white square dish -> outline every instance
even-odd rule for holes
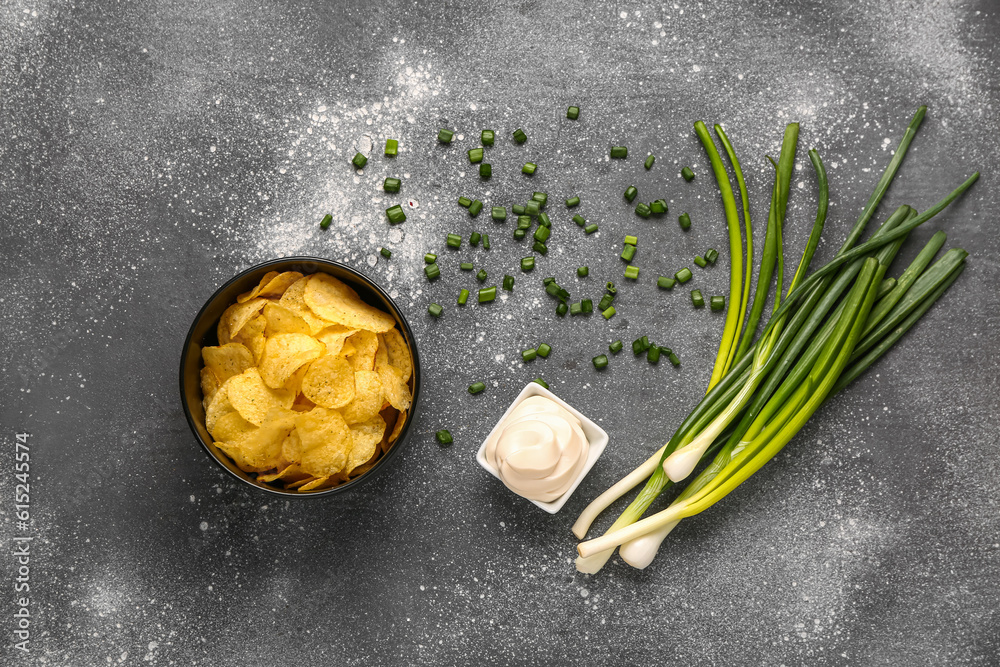
[[[538,383],[531,381],[524,387],[488,435],[476,454],[478,464],[500,481],[499,473],[486,461],[485,452],[487,443],[509,414],[524,400],[533,396],[543,396],[553,401],[568,411],[580,420],[581,428],[589,443],[589,452],[587,460],[578,477],[562,496],[553,501],[547,502],[528,500],[550,514],[555,514],[561,509],[592,468],[607,446],[609,438],[606,432],[591,420],[547,389]]]

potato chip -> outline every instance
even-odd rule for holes
[[[305,478],[286,484],[286,489],[295,490],[308,483],[316,478],[310,475]]]
[[[287,289],[289,287],[303,277],[301,273],[296,271],[286,271],[276,276],[265,285],[260,291],[258,295],[265,298],[275,299],[280,298]]]
[[[213,428],[210,432],[216,441],[231,442],[239,442],[252,431],[258,428],[258,427],[245,420],[237,411],[233,410],[220,416],[215,422]]]
[[[302,382],[310,366],[311,365],[307,363],[296,370],[281,387],[290,392],[297,399],[301,391]]]
[[[223,386],[227,391],[228,399],[236,410],[246,420],[256,425],[261,426],[268,411],[274,407],[282,407],[290,410],[295,398],[290,392],[280,389],[273,389],[266,385],[256,367],[251,367],[242,374],[232,378]]]
[[[351,336],[347,339],[355,349],[355,353],[349,358],[355,371],[362,370],[374,370],[374,364],[377,350],[379,346],[377,335],[373,332],[365,330],[361,330]]]
[[[266,341],[264,334],[266,326],[266,318],[261,314],[250,320],[241,330],[238,335],[234,336],[231,342],[242,344],[249,349],[253,357],[255,363],[259,364],[263,354]]]
[[[230,458],[239,468],[245,472],[261,472],[267,470],[254,465],[245,457],[243,448],[240,443],[232,442],[224,442],[218,441],[213,443]]]
[[[223,383],[215,393],[206,410],[206,427],[210,434],[219,418],[228,413],[236,411],[228,396],[228,384],[231,380],[226,383]]]
[[[281,461],[284,441],[295,427],[297,418],[299,414],[282,407],[272,407],[266,414],[260,427],[247,432],[245,436],[236,441],[241,450],[241,454],[245,462],[261,471],[272,469]]]
[[[370,419],[350,426],[353,442],[353,446],[348,458],[345,470],[348,474],[357,467],[368,462],[376,453],[380,442],[386,429],[386,423],[379,414]]]
[[[260,370],[260,375],[268,386],[275,388],[282,387],[292,374],[303,365],[321,356],[325,350],[323,344],[310,336],[303,334],[278,334],[267,339],[264,354],[259,366]]]
[[[209,367],[202,367],[200,374],[200,383],[203,396],[203,406],[206,411],[217,390],[222,385],[215,373]]]
[[[354,376],[355,380],[355,396],[353,400],[342,408],[341,412],[349,425],[366,421],[379,413],[383,403],[381,383],[377,374],[373,371],[356,371]]]
[[[399,411],[399,412],[392,430],[386,439],[384,449],[386,452],[395,443],[401,432],[406,422],[408,411]]]
[[[323,476],[335,474],[344,468],[353,445],[351,430],[339,412],[318,407],[307,413],[300,413],[297,417],[297,429],[302,447],[302,453],[299,463],[305,471],[315,476]]]
[[[355,378],[351,364],[342,357],[327,355],[310,364],[301,385],[302,393],[317,405],[327,408],[341,408],[353,400],[355,393]]]
[[[262,310],[267,322],[265,333],[265,337],[271,337],[277,334],[286,333],[312,334],[312,328],[298,312],[277,303],[267,303]]]
[[[258,476],[257,480],[268,483],[279,480],[285,481],[287,483],[310,479],[312,476],[304,472],[297,463],[292,463],[273,473],[262,474]]]
[[[341,325],[333,324],[323,329],[314,336],[326,346],[326,354],[331,355],[336,355],[340,354],[347,338],[357,332],[357,330],[348,328]]]
[[[410,349],[402,335],[397,329],[393,328],[381,335],[388,355],[388,363],[401,371],[402,380],[407,383],[412,373],[413,364]],[[380,340],[380,347],[383,343]]]
[[[302,443],[297,429],[291,432],[282,443],[282,458],[287,461],[296,462],[301,459],[302,453]]]
[[[298,280],[286,289],[279,300],[279,305],[295,312],[309,324],[311,334],[316,334],[331,323],[326,321],[311,310],[304,300],[305,290],[311,276],[306,276]]]
[[[280,274],[276,271],[271,271],[266,273],[252,290],[242,294],[237,297],[237,303],[243,303],[257,296],[268,283]]]
[[[355,354],[358,352],[349,338],[344,341],[343,345],[339,354],[345,358]]]
[[[356,293],[342,282],[327,274],[317,273],[310,276],[303,295],[304,301],[315,314],[326,320],[353,328],[379,332],[387,331],[395,326],[395,320],[391,315],[363,302]]]
[[[331,478],[328,474],[327,476],[317,477],[313,478],[303,485],[297,487],[299,491],[308,491],[316,489],[326,484]]]
[[[242,344],[236,343],[229,343],[221,346],[206,347],[202,349],[202,355],[205,367],[211,369],[220,382],[224,382],[230,378],[240,374],[253,365],[253,356],[250,350]]]
[[[382,387],[382,395],[392,406],[401,411],[409,409],[412,398],[408,385],[402,379],[401,371],[388,363],[388,355],[384,345],[377,349],[375,360],[375,370],[378,374]]]
[[[226,309],[220,319],[220,328],[224,323],[227,341],[223,342],[222,335],[219,336],[220,344],[224,344],[237,336],[241,330],[250,320],[254,318],[267,302],[267,300],[262,298],[254,298],[243,303],[236,303]]]

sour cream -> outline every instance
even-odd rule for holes
[[[508,488],[525,498],[542,502],[551,502],[564,495],[577,479],[588,458],[590,445],[578,419],[564,408],[545,396],[532,396],[522,401],[500,424],[487,441],[484,453],[487,461]]]

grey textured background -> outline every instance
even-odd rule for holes
[[[1000,7],[997,2],[691,2],[609,5],[593,2],[343,3],[13,0],[0,6],[0,185],[2,433],[0,508],[5,549],[14,535],[33,534],[31,654],[12,651],[14,559],[3,557],[3,664],[93,665],[448,664],[988,664],[1000,664],[1000,473],[997,333]],[[586,502],[660,446],[706,386],[723,318],[691,309],[686,289],[659,293],[653,283],[726,238],[719,198],[691,122],[723,122],[747,169],[756,219],[762,230],[770,177],[763,154],[777,154],[784,122],[802,122],[800,154],[785,242],[796,259],[812,223],[816,185],[804,151],[816,146],[831,172],[832,212],[817,262],[828,258],[856,216],[918,104],[930,112],[881,214],[904,202],[923,209],[977,168],[984,176],[966,197],[915,234],[898,261],[903,265],[936,228],[973,253],[961,280],[880,365],[820,412],[781,455],[724,502],[674,531],[654,565],[639,573],[616,559],[597,577],[574,573],[571,522]],[[183,337],[202,302],[228,277],[260,260],[307,253],[349,262],[394,292],[417,333],[424,364],[425,392],[408,449],[380,479],[345,497],[288,503],[238,485],[207,459],[189,432],[179,406],[175,377]],[[523,384],[537,376],[611,433],[609,449],[561,514],[550,516],[508,492],[474,464],[474,451]],[[509,206],[536,189],[549,191],[553,249],[530,276],[514,270],[525,249],[483,216],[473,222],[454,202],[462,194]],[[616,319],[556,319],[540,278],[555,275],[575,296],[598,298],[604,280],[621,281],[620,242],[628,232],[639,235],[639,283],[622,286]],[[624,352],[597,374],[588,361],[616,337],[628,342],[644,334],[679,351],[684,365],[652,367]],[[490,272],[492,283],[508,272],[518,279],[513,295],[484,307],[454,307],[458,289],[477,285],[456,266],[467,257]],[[31,432],[33,525],[19,531],[13,517],[14,432]],[[497,130],[493,181],[483,185],[464,157],[484,126]],[[356,140],[399,138],[403,151],[393,162],[375,154],[362,175],[348,165]],[[663,220],[639,220],[620,197],[631,182],[645,201],[664,196],[672,210]],[[444,235],[489,231],[494,249],[446,252]],[[585,238],[559,202],[575,193],[601,233]],[[717,267],[696,271],[692,288],[726,292],[726,252]],[[381,210],[406,197],[419,203],[404,225],[390,231]],[[429,250],[441,254],[442,280],[426,284],[420,257]],[[517,352],[545,340],[553,356],[523,367]],[[400,197],[380,192],[386,174],[404,177]],[[448,148],[434,142],[441,125],[462,135]],[[440,450],[432,432],[450,427],[456,445]],[[607,147],[628,144],[628,161],[606,161]],[[689,211],[695,224],[686,235],[675,224],[678,212]],[[475,379],[487,382],[487,393],[469,397],[464,388]],[[437,322],[425,314],[432,299],[447,309]],[[528,159],[541,165],[533,180],[518,173]],[[686,163],[699,174],[689,185],[677,175]],[[521,147],[508,139],[518,126],[531,138]],[[576,123],[562,117],[569,103],[583,108]],[[640,161],[651,150],[659,159],[648,174]],[[316,224],[328,211],[336,226],[323,233]],[[395,255],[374,261],[382,244]]]

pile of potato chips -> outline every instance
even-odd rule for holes
[[[324,273],[271,272],[223,313],[218,326],[218,346],[202,348],[201,380],[207,427],[216,445],[244,471],[256,473],[258,481],[283,484],[285,489],[312,491],[339,485],[367,471],[391,447],[403,427],[411,402],[412,355],[392,316],[363,302],[355,291],[341,281]]]

